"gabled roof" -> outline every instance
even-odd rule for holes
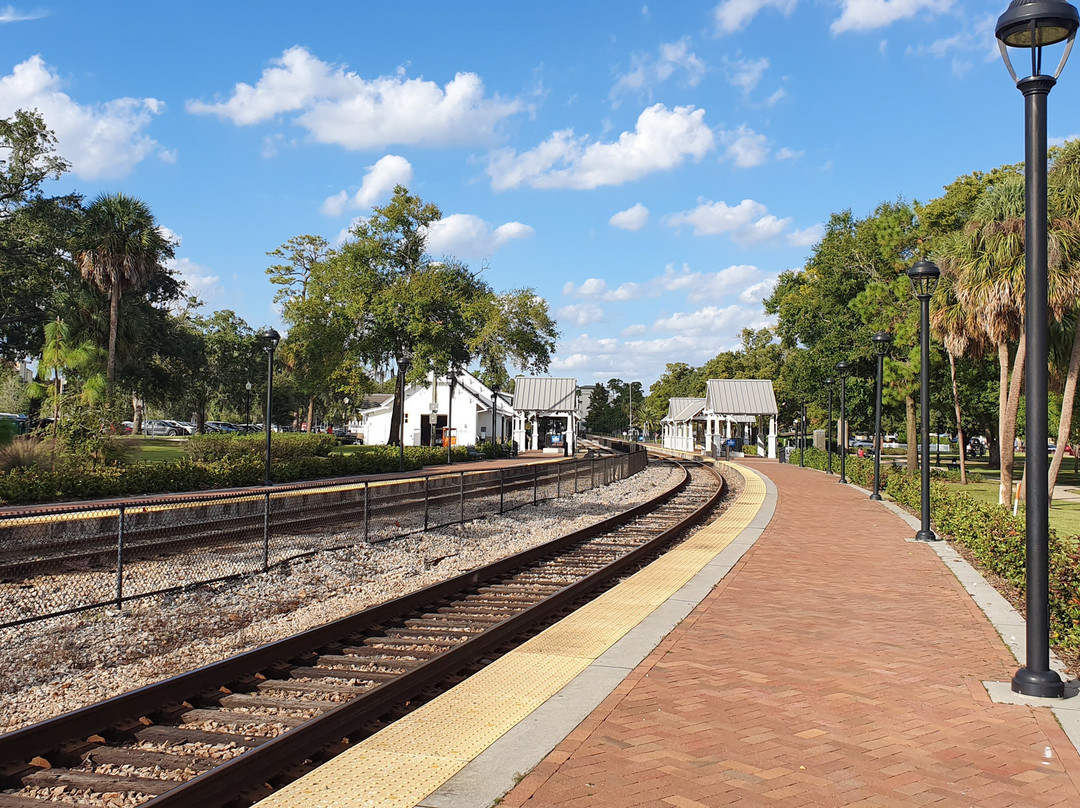
[[[771,380],[724,379],[720,380],[710,379],[707,384],[705,411],[721,415],[778,415],[778,410]]]
[[[515,411],[572,412],[577,410],[577,380],[572,378],[532,377],[518,376],[515,381],[514,394],[514,407]]]
[[[669,401],[668,413],[661,421],[674,422],[685,422],[691,420],[701,413],[706,402],[706,398],[680,397],[672,397]]]

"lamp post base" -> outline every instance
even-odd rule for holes
[[[844,477],[840,477],[837,481],[838,484],[847,484],[848,480]]]
[[[916,541],[931,542],[939,541],[940,540],[932,530],[919,530],[914,537]]]
[[[877,501],[881,501],[882,499],[881,495],[878,493],[872,493],[869,497],[870,500]]]
[[[1026,696],[1042,698],[1064,698],[1064,685],[1058,674],[1054,670],[1038,671],[1031,671],[1026,666],[1019,669],[1014,676],[1011,685],[1012,691]]]

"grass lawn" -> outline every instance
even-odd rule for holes
[[[186,455],[187,441],[161,437],[142,437],[137,436],[120,438],[131,454],[130,458],[132,462],[149,462],[170,461],[183,459]]]

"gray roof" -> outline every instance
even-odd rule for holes
[[[662,421],[675,422],[683,422],[691,420],[695,417],[700,414],[706,402],[706,398],[680,397],[672,397],[669,401],[668,413]]]
[[[722,415],[778,415],[778,410],[771,380],[726,379],[722,380],[710,379],[707,383],[707,389],[705,410],[712,413]]]
[[[568,412],[576,411],[577,406],[577,380],[572,378],[530,377],[518,376],[515,381],[514,394],[514,410],[519,411]]]

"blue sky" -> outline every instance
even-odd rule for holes
[[[847,208],[862,216],[884,199],[931,199],[957,175],[1023,159],[1023,102],[998,57],[992,28],[1007,0],[731,0],[653,4],[607,2],[489,3],[204,3],[49,3],[0,7],[0,116],[31,106],[41,110],[74,169],[48,192],[123,192],[143,198],[180,242],[175,267],[210,309],[232,308],[253,326],[280,325],[265,272],[268,252],[296,234],[313,233],[337,242],[355,218],[386,202],[396,181],[440,207],[445,216],[429,237],[431,250],[463,259],[500,291],[529,285],[548,301],[563,334],[550,372],[590,382],[616,376],[651,383],[675,360],[696,365],[737,346],[740,329],[770,324],[760,305],[780,272],[803,264],[830,213]],[[1049,137],[1057,143],[1080,131],[1080,64],[1069,64],[1050,98]]]

